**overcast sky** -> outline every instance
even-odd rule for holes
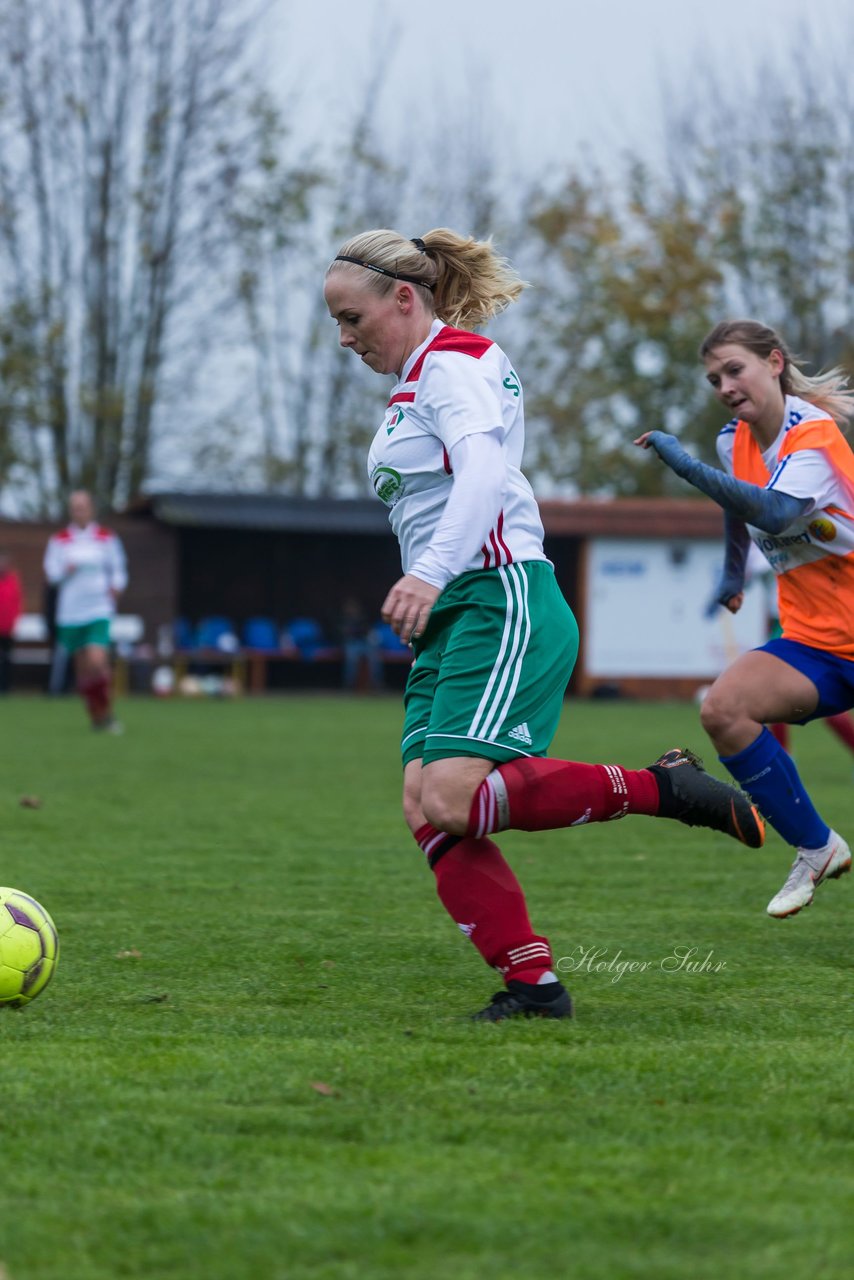
[[[319,139],[330,138],[357,106],[372,55],[390,30],[400,33],[395,52],[389,59],[381,112],[383,140],[393,146],[401,131],[401,122],[426,113],[433,121],[463,99],[465,83],[476,77],[494,108],[486,125],[494,153],[538,170],[567,159],[585,144],[607,154],[625,143],[634,151],[658,145],[663,87],[670,81],[677,90],[693,78],[700,58],[710,59],[738,93],[738,73],[754,69],[771,54],[791,53],[804,26],[819,46],[851,47],[854,65],[854,3],[850,0],[513,0],[361,0],[274,0],[265,24],[265,44],[276,84],[301,83],[303,120]]]

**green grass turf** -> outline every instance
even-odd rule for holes
[[[773,832],[764,851],[750,852],[719,835],[641,818],[561,833],[506,833],[501,843],[525,885],[534,922],[565,961],[589,960],[566,978],[577,1004],[576,1022],[475,1025],[466,1020],[500,985],[437,904],[430,875],[399,818],[398,699],[295,697],[238,703],[130,701],[120,709],[129,731],[123,739],[91,735],[76,700],[7,699],[2,705],[1,882],[33,893],[55,917],[63,947],[56,979],[28,1010],[0,1012],[1,1274],[5,1280],[303,1280],[458,1280],[807,1278],[849,1277],[852,1255],[851,878],[820,888],[813,908],[786,922],[770,921],[763,908],[786,874],[791,855]],[[568,702],[554,754],[640,766],[679,742],[707,751],[693,705]],[[852,837],[852,759],[821,724],[793,731],[797,757],[827,818]],[[678,947],[693,948],[700,973],[662,966]],[[41,796],[41,809],[19,807],[22,793]]]

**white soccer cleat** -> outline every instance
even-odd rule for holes
[[[767,906],[767,913],[776,918],[785,918],[796,913],[811,903],[817,886],[828,879],[835,879],[851,870],[852,856],[849,846],[837,833],[831,832],[830,840],[823,848],[816,850],[800,849],[784,884]]]
[[[93,723],[92,728],[98,732],[119,736],[125,733],[124,725],[114,717],[111,716],[105,720]]]

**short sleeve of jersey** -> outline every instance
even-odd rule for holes
[[[821,449],[796,449],[793,453],[782,459],[766,487],[794,497],[811,500],[815,509],[822,509],[838,500],[838,479],[830,462]]]
[[[438,437],[449,451],[464,437],[501,428],[504,422],[498,388],[499,379],[488,353],[479,359],[458,352],[442,352],[431,355],[425,363],[419,390],[419,406],[428,411]]]
[[[733,475],[733,452],[735,436],[735,422],[729,424],[720,431],[716,440],[717,453],[722,467],[728,474]]]

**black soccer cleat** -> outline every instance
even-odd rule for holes
[[[573,1014],[573,1005],[569,994],[559,981],[541,986],[510,980],[506,989],[496,993],[486,1007],[471,1017],[474,1021],[497,1022],[514,1017],[572,1018]],[[552,998],[544,998],[548,992]]]
[[[666,752],[649,767],[659,783],[660,793],[659,816],[672,818],[690,826],[699,826],[721,831],[751,848],[762,848],[765,837],[765,823],[746,793],[713,777],[704,770],[702,760],[689,749],[674,748]]]

